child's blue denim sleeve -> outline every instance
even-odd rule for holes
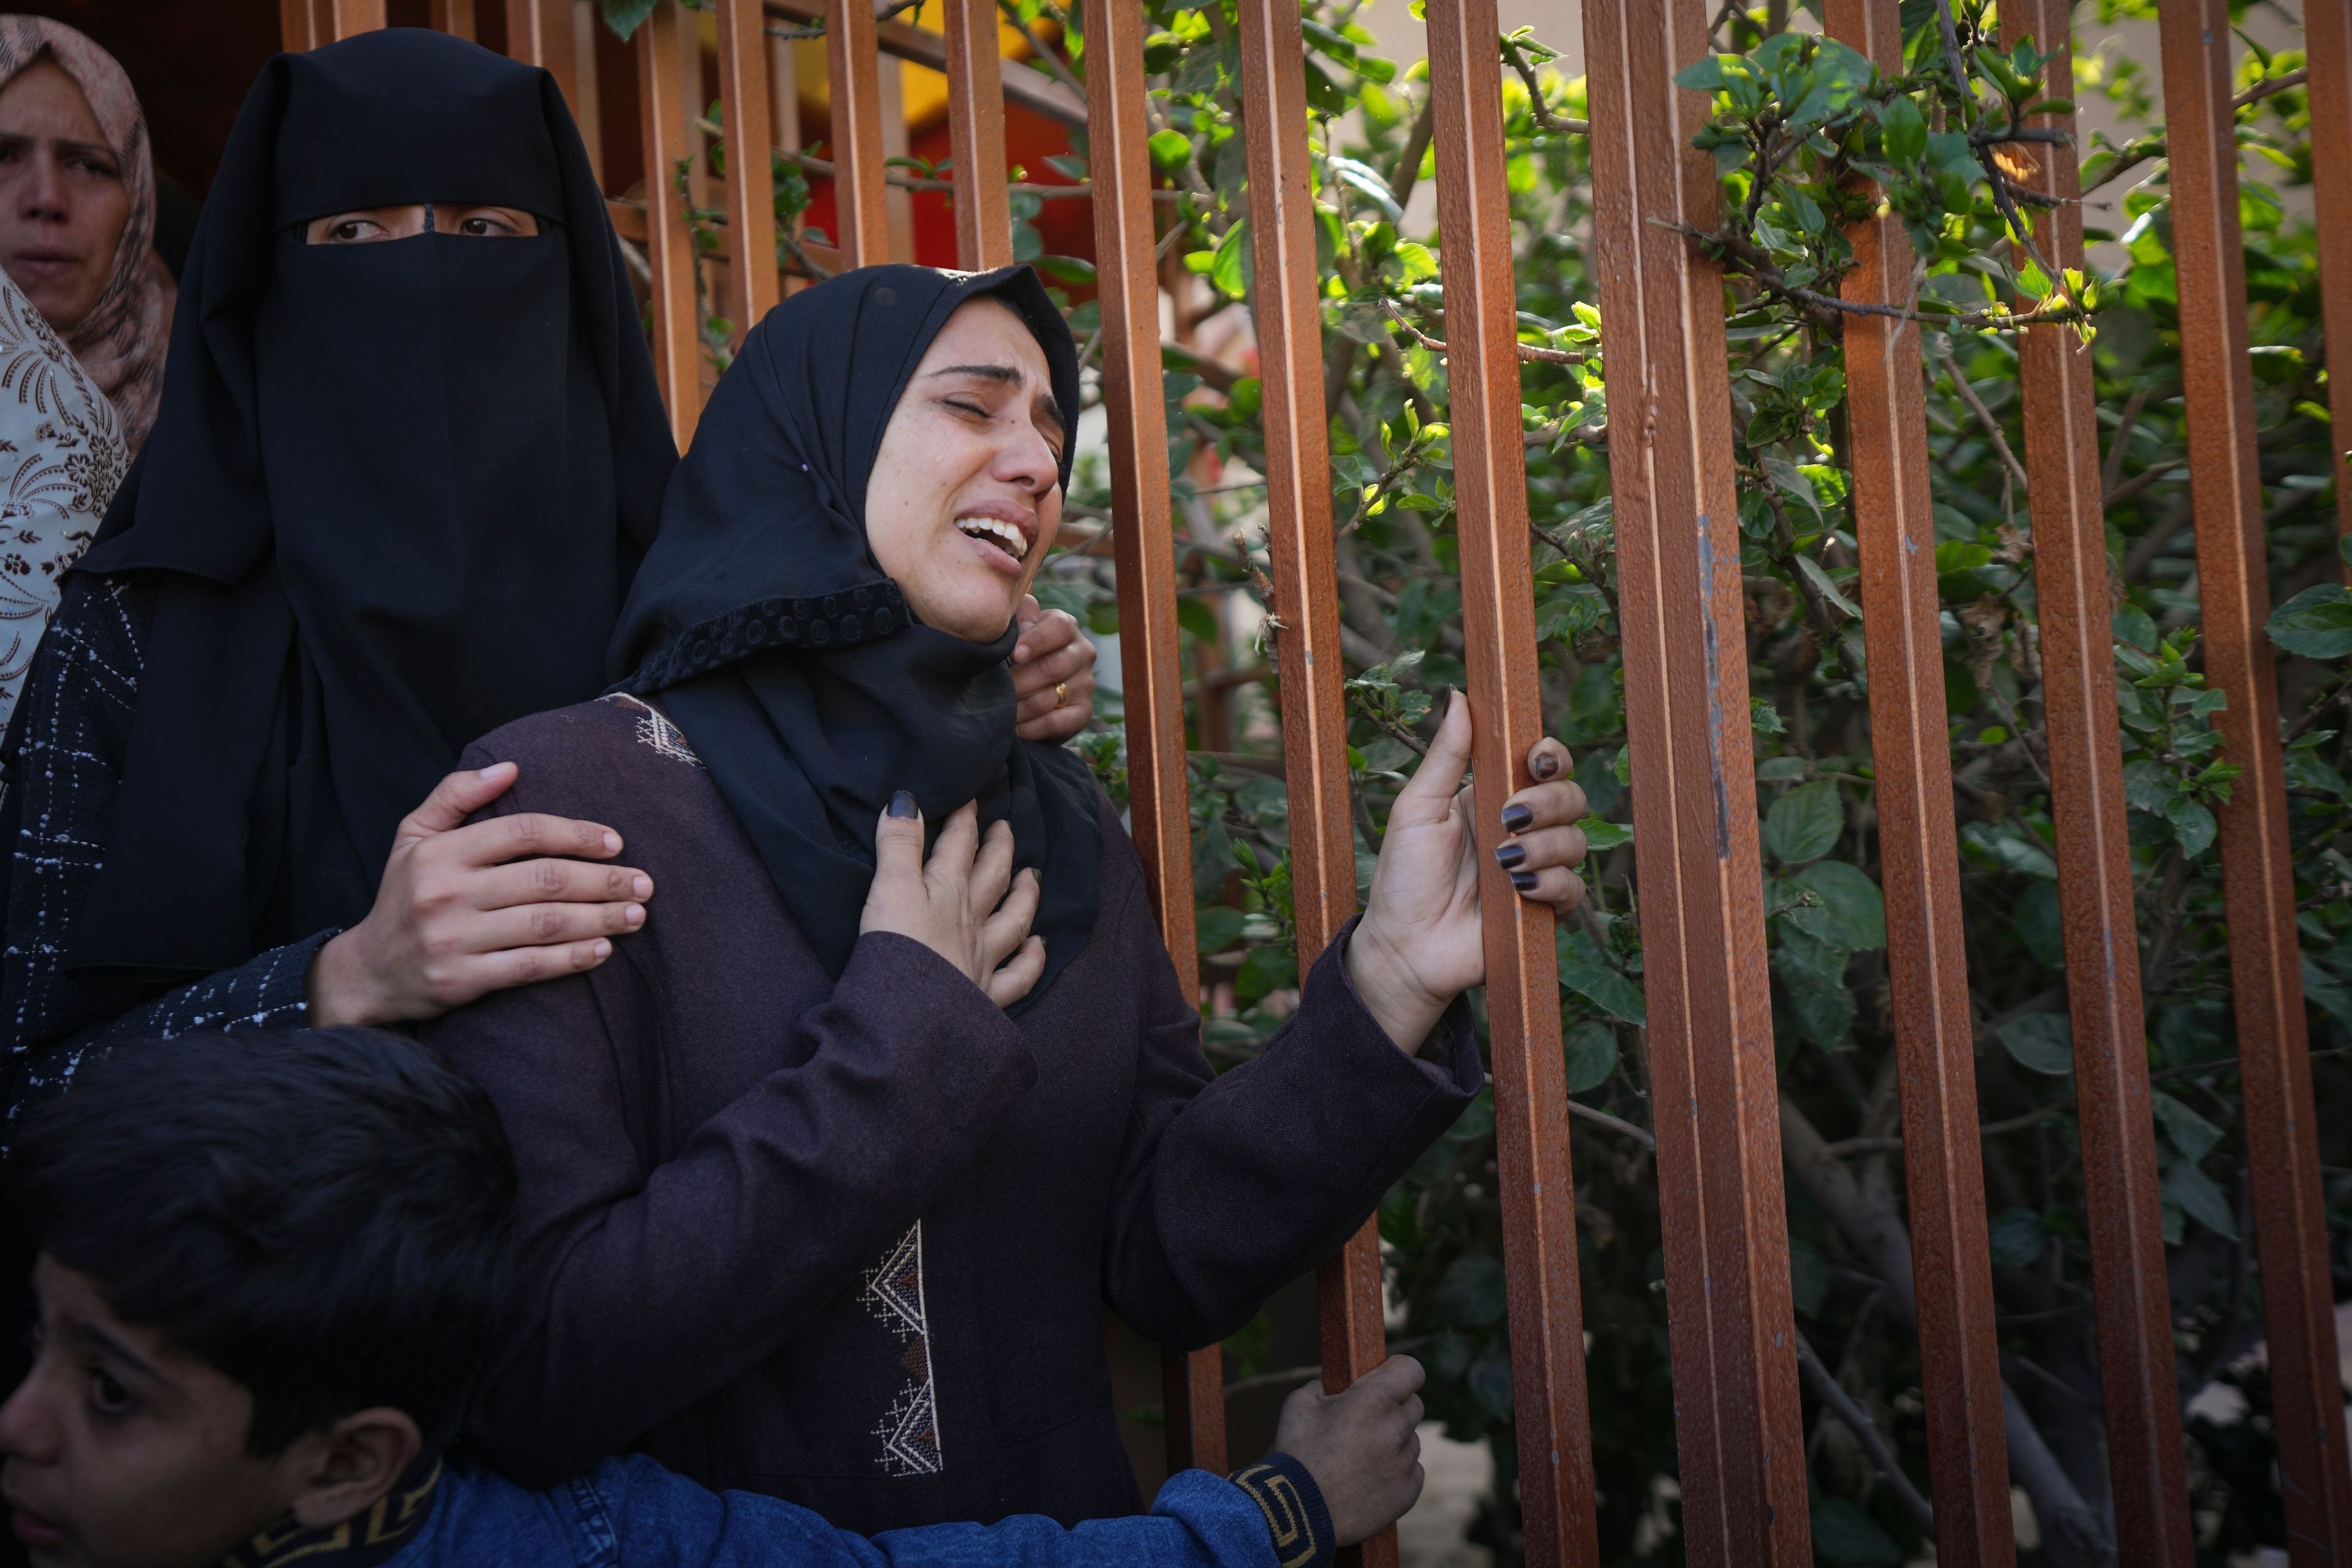
[[[1247,1493],[1231,1482],[1198,1469],[1181,1473],[1162,1487],[1150,1515],[1086,1521],[1072,1529],[1035,1514],[1012,1517],[991,1525],[954,1523],[888,1531],[869,1539],[836,1529],[812,1511],[776,1499],[737,1491],[715,1494],[638,1456],[599,1466],[591,1482],[619,1563],[630,1568],[1277,1568],[1266,1516]]]

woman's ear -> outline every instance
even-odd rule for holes
[[[412,1416],[394,1407],[370,1407],[341,1418],[297,1446],[301,1456],[297,1479],[300,1488],[289,1507],[297,1519],[306,1529],[328,1528],[360,1514],[391,1491],[423,1450],[422,1436]]]

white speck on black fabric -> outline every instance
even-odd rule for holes
[[[5,942],[0,942],[0,1029],[5,1029],[7,1117],[10,1126],[24,1105],[67,1090],[77,1072],[117,1043],[233,1028],[299,1026],[306,1018],[310,960],[334,931],[326,930],[174,990],[89,981],[65,973],[74,913],[82,906],[103,862],[143,668],[143,644],[155,607],[153,588],[136,582],[72,577],[28,672],[15,725],[20,742],[0,801],[0,835],[9,846],[5,870]]]

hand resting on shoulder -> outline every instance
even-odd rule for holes
[[[621,836],[601,825],[536,813],[520,813],[467,825],[467,818],[510,789],[520,773],[515,763],[450,773],[400,826],[374,903],[362,922],[324,944],[311,965],[308,1022],[314,1026],[385,1024],[432,1018],[492,992],[594,968],[612,954],[612,937],[641,928],[654,883],[643,870],[607,863],[623,849]]]

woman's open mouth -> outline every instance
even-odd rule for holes
[[[954,521],[956,529],[967,536],[1001,550],[1017,565],[1024,561],[1030,548],[1030,540],[1025,531],[1013,523],[998,518],[982,516],[964,516]]]

